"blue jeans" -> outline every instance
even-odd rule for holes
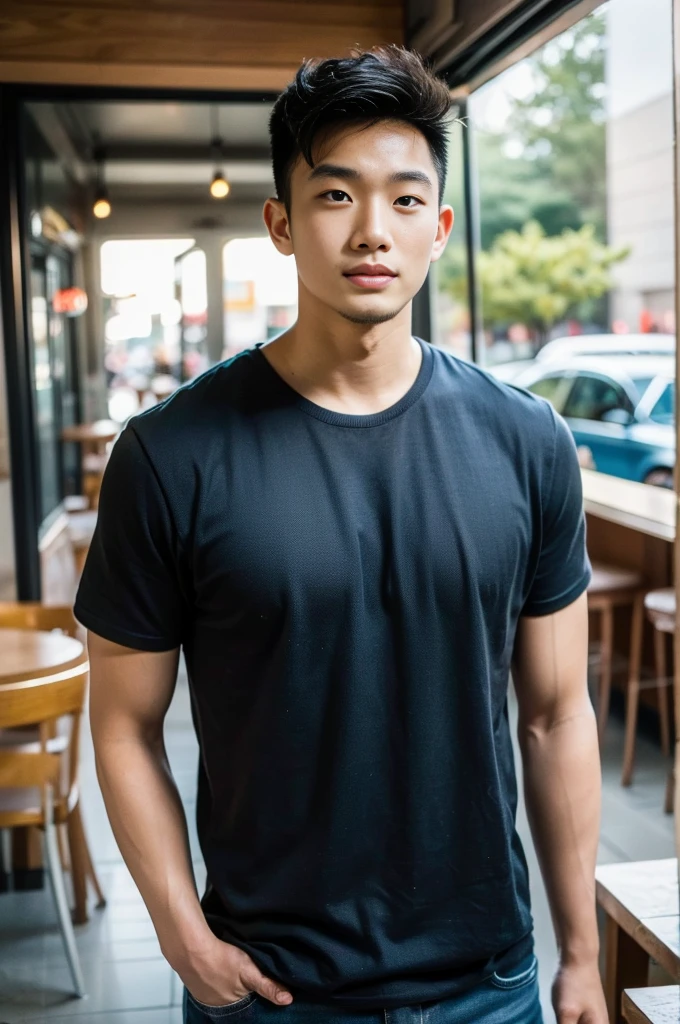
[[[297,996],[289,1006],[278,1006],[253,991],[234,1003],[212,1008],[197,1001],[184,989],[184,1024],[246,1024],[353,1024],[543,1024],[539,998],[536,956],[532,953],[505,975],[494,974],[479,985],[464,993],[440,1000],[386,1010],[347,1010],[304,1000]]]

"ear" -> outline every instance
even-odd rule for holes
[[[284,255],[293,255],[293,246],[288,215],[283,202],[274,198],[268,198],[265,202],[263,210],[263,218],[271,239],[278,251]]]
[[[453,208],[449,205],[443,205],[440,209],[437,230],[432,249],[431,258],[431,262],[437,261],[442,254],[445,248],[454,223],[454,213]]]

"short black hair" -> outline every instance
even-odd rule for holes
[[[294,79],[278,97],[271,114],[269,124],[274,179],[277,198],[290,208],[290,172],[299,154],[313,168],[312,149],[315,140],[321,131],[338,124],[368,122],[367,126],[386,120],[398,120],[411,125],[422,133],[428,143],[438,176],[440,206],[443,198],[447,167],[448,118],[452,100],[447,85],[432,73],[419,54],[396,45],[388,45],[366,50],[353,50],[347,58],[308,59],[303,62]]]

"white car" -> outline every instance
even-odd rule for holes
[[[549,363],[560,362],[576,357],[637,356],[675,356],[675,334],[647,333],[645,334],[604,334],[569,336],[554,339],[541,348],[534,359],[520,359],[484,367],[496,378],[505,382],[512,382],[531,365],[539,365],[543,367]]]
[[[575,356],[603,356],[614,355],[618,356],[637,355],[675,355],[675,336],[671,334],[646,333],[644,334],[605,334],[570,336],[554,339],[541,348],[536,356],[536,360],[541,362],[566,359]]]

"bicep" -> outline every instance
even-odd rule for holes
[[[519,706],[520,726],[525,723],[548,726],[554,722],[582,709],[585,700],[589,700],[587,685],[588,635],[588,614],[587,595],[585,591],[573,602],[553,613],[540,616],[521,616],[518,621],[512,660],[512,676]]]
[[[162,733],[162,725],[175,688],[179,656],[179,647],[164,651],[146,651],[119,645],[88,630],[88,648],[90,664],[90,720],[94,739],[144,738],[155,741]]]

